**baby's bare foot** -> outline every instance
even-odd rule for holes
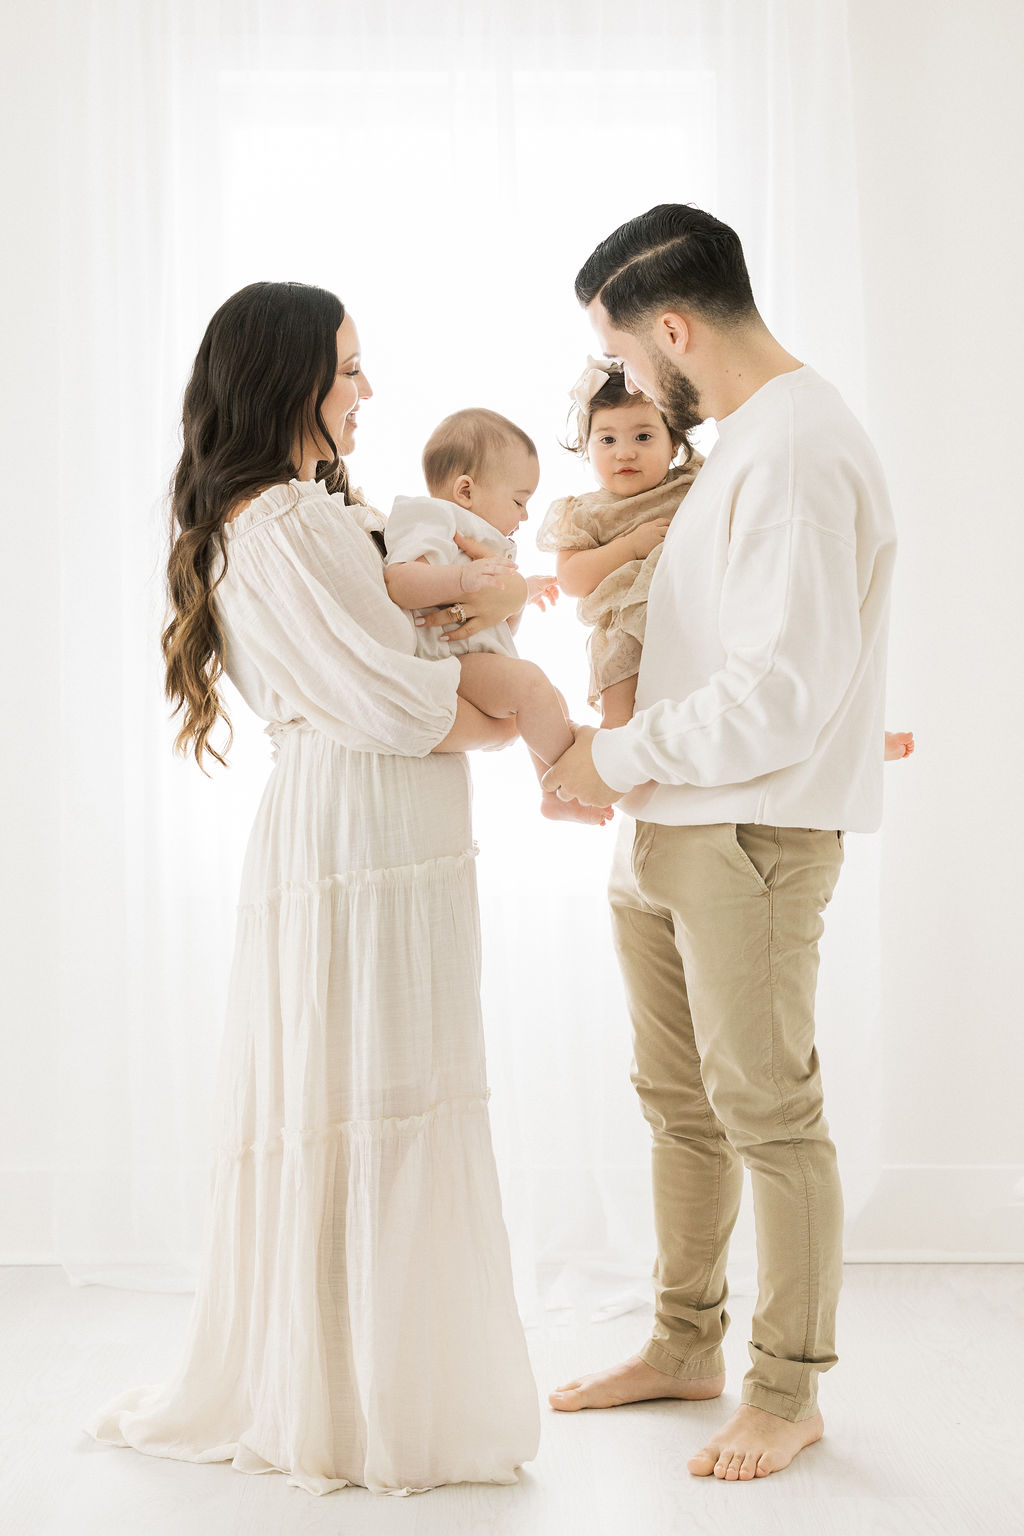
[[[725,1386],[725,1374],[695,1379],[678,1378],[655,1369],[637,1355],[614,1367],[575,1380],[548,1395],[551,1406],[560,1411],[575,1411],[586,1408],[604,1408],[663,1398],[672,1398],[696,1401],[720,1396]]]
[[[820,1439],[825,1428],[820,1413],[805,1421],[791,1422],[756,1407],[741,1405],[732,1417],[704,1448],[687,1462],[688,1471],[694,1476],[714,1476],[721,1480],[735,1481],[767,1476],[788,1466],[800,1450]]]
[[[913,732],[900,732],[896,733],[886,732],[884,756],[886,761],[899,760],[909,756],[914,752],[915,744]]]
[[[542,814],[549,819],[571,821],[589,825],[603,825],[613,817],[612,807],[593,807],[580,805],[579,800],[563,801],[553,792],[543,794],[541,808]]]

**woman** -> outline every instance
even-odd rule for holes
[[[393,1494],[458,1481],[509,1482],[538,1447],[538,1403],[515,1305],[489,1132],[479,1000],[479,941],[465,748],[501,745],[508,729],[456,698],[459,662],[417,660],[410,618],[387,599],[378,541],[384,520],[350,495],[340,457],[352,449],[361,401],[370,398],[353,321],[333,295],[306,285],[257,283],[232,296],[210,321],[184,398],[184,448],[173,483],[172,618],[163,638],[169,696],[184,713],[178,747],[223,760],[208,738],[225,712],[215,687],[222,669],[268,726],[278,753],[246,853],[219,1092],[222,1118],[206,1253],[184,1364],[168,1385],[122,1394],[89,1428],[96,1439],[194,1461],[231,1460],[240,1471],[284,1470],[292,1483],[320,1494],[350,1483]],[[526,583],[514,576],[472,603],[485,624],[521,607]]]

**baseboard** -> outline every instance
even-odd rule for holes
[[[38,1169],[0,1169],[0,1263],[7,1265],[32,1266],[59,1263],[54,1222],[54,1171]]]
[[[1024,1165],[884,1165],[873,1188],[847,1226],[846,1251],[849,1262],[1020,1262],[1024,1256]]]
[[[844,1263],[850,1265],[908,1264],[912,1265],[969,1264],[985,1265],[1002,1264],[1024,1264],[1024,1248],[1019,1252],[959,1252],[954,1255],[934,1250],[917,1252],[908,1250],[895,1255],[890,1251],[844,1250]]]

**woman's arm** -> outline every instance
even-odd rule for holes
[[[622,566],[634,560],[642,560],[663,542],[671,520],[662,518],[641,524],[638,528],[595,549],[558,552],[556,567],[559,585],[568,595],[580,598],[591,595],[606,577]]]
[[[455,726],[459,669],[456,657],[436,662],[413,655],[409,627],[387,595],[377,554],[370,560],[367,534],[350,519],[339,515],[333,500],[325,494],[321,503],[308,496],[294,514],[269,519],[231,544],[228,577],[217,596],[234,656],[259,689],[277,695],[279,718],[300,717],[352,751],[423,757]]]

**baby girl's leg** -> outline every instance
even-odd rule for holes
[[[603,728],[610,729],[625,725],[631,720],[634,710],[637,681],[638,676],[634,675],[601,691],[600,697]]]
[[[885,740],[884,757],[885,761],[898,760],[909,756],[913,753],[915,744],[912,732],[891,733],[885,731]]]
[[[458,693],[486,714],[496,718],[515,716],[519,733],[533,753],[547,766],[553,765],[572,744],[573,736],[555,689],[540,668],[527,660],[491,653],[476,652],[461,656],[461,679]]]

